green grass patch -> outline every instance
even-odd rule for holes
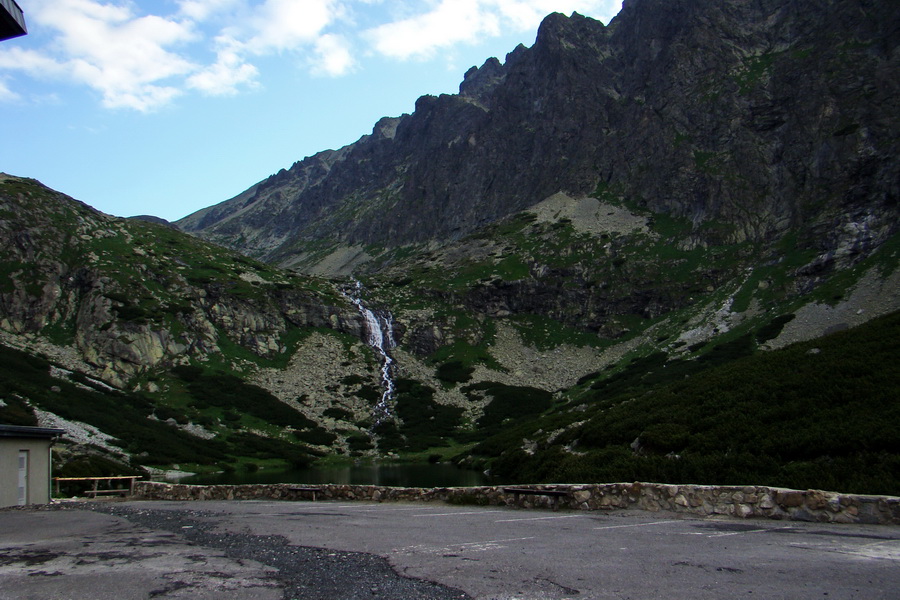
[[[546,316],[529,314],[521,314],[510,317],[509,322],[513,324],[525,344],[539,350],[551,350],[563,345],[570,345],[578,347],[593,347],[597,348],[607,346],[611,341],[602,339],[595,334],[575,329]]]
[[[453,377],[472,367],[477,364],[481,364],[491,369],[500,370],[501,366],[491,354],[486,343],[475,345],[462,340],[458,340],[453,343],[442,347],[429,357],[429,362],[436,365],[452,365],[446,369],[447,377]],[[448,383],[452,383],[452,379],[448,379]]]

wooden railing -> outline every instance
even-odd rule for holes
[[[79,481],[87,481],[92,482],[92,488],[85,491],[85,494],[94,497],[101,494],[109,494],[134,495],[134,484],[136,480],[141,479],[141,476],[109,476],[105,477],[54,477],[53,479],[56,483],[56,492],[58,497],[60,494],[60,482]],[[113,482],[128,480],[128,488],[113,488]],[[100,489],[99,484],[103,481],[107,482],[107,488]]]

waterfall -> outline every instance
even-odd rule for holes
[[[393,360],[389,354],[389,350],[394,346],[393,333],[393,319],[391,314],[378,315],[366,306],[362,300],[362,283],[357,281],[352,292],[344,292],[345,296],[355,305],[364,319],[368,345],[374,349],[381,359],[381,383],[384,390],[379,401],[373,410],[374,425],[377,425],[391,417],[391,401],[393,397],[395,386],[392,373]]]

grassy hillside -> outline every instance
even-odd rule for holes
[[[846,327],[890,308],[900,253],[900,237],[829,263],[808,243],[791,234],[766,244],[704,245],[693,242],[691,224],[650,212],[605,188],[580,201],[562,195],[448,244],[382,252],[365,281],[366,305],[392,313],[395,326],[395,390],[391,417],[375,425],[372,409],[381,397],[378,356],[365,345],[360,314],[339,292],[342,282],[296,276],[159,225],[109,217],[29,179],[0,178],[0,328],[12,347],[0,347],[0,422],[24,425],[58,419],[104,433],[77,440],[60,457],[68,460],[64,474],[95,474],[147,467],[193,470],[240,469],[307,464],[323,454],[422,459],[451,456],[471,447],[458,463],[490,471],[502,482],[643,480],[712,483],[753,483],[897,493],[897,430],[896,316],[858,330],[774,352],[762,351],[798,339],[814,338],[830,327]]]
[[[636,361],[618,375],[598,378],[570,391],[565,402],[530,422],[508,429],[477,445],[461,462],[489,468],[494,477],[505,482],[578,482],[643,481],[709,484],[749,484],[900,495],[900,339],[900,314],[896,313],[857,328],[779,350],[747,356],[716,365],[717,360],[665,361],[665,356]],[[739,343],[717,350],[721,353],[734,352]]]
[[[65,421],[77,423],[89,431],[98,430],[105,435],[87,437],[63,452],[67,464],[55,473],[59,476],[80,476],[119,473],[144,466],[163,467],[175,464],[188,469],[256,468],[258,462],[289,461],[296,465],[307,465],[321,453],[302,444],[297,438],[317,429],[316,425],[263,390],[225,374],[204,373],[200,368],[182,367],[176,371],[185,383],[186,406],[178,411],[156,403],[143,394],[117,391],[96,380],[74,372],[63,370],[40,357],[0,345],[0,423],[37,426],[36,410],[52,413]],[[265,429],[282,432],[287,425],[294,434],[268,437],[250,432]]]
[[[307,464],[337,439],[302,411],[295,400],[300,394],[278,395],[251,382],[260,370],[284,370],[296,349],[315,335],[351,337],[336,328],[352,328],[357,313],[330,282],[283,271],[158,224],[109,217],[34,180],[1,175],[0,188],[0,334],[12,347],[0,346],[0,423],[37,424],[36,410],[45,412],[42,423],[58,418],[101,431],[58,455],[82,471],[178,466],[189,470],[254,468],[258,465]],[[337,358],[366,375],[368,358]],[[325,398],[318,412],[328,409],[330,398]]]

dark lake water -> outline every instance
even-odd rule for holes
[[[338,467],[325,467],[278,471],[263,470],[255,472],[242,472],[201,475],[181,479],[179,483],[212,485],[217,484],[232,484],[281,483],[373,485],[405,487],[461,487],[487,485],[485,476],[480,472],[460,469],[450,464],[377,464],[369,465]]]

